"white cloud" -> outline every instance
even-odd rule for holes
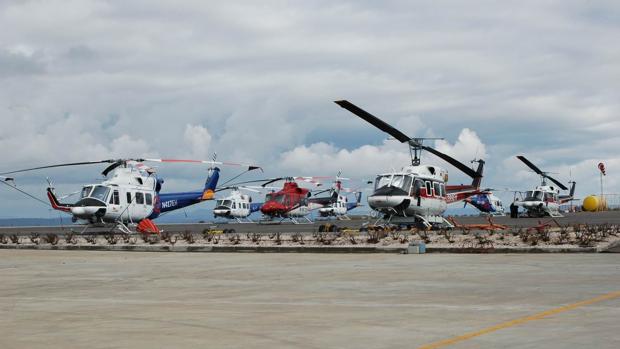
[[[456,142],[452,144],[445,140],[437,140],[435,143],[435,149],[451,156],[462,162],[467,163],[475,158],[488,160],[488,156],[485,144],[480,139],[476,133],[468,128],[464,128],[460,133]]]
[[[200,125],[191,125],[187,124],[185,129],[184,136],[184,140],[189,146],[191,151],[189,154],[196,159],[209,159],[209,149],[211,142],[211,136],[207,129]]]
[[[393,141],[385,141],[383,145],[379,146],[366,145],[352,150],[339,149],[333,145],[321,142],[308,146],[302,145],[282,154],[280,167],[284,170],[294,172],[290,175],[308,175],[331,176],[342,170],[343,176],[364,179],[373,178],[376,174],[402,168],[410,162],[410,158],[405,146]]]

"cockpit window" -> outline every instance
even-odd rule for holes
[[[93,187],[91,186],[84,186],[81,193],[81,198],[83,198],[88,197]]]
[[[99,186],[95,186],[92,192],[89,196],[89,197],[100,200],[105,202],[107,197],[110,190],[107,186],[101,186],[97,185]]]
[[[230,208],[231,204],[231,200],[218,200],[216,204],[216,206],[222,206]]]
[[[391,185],[402,189],[408,192],[409,192],[412,182],[413,181],[411,176],[405,175],[397,175],[393,177]]]
[[[377,176],[375,183],[375,190],[383,187],[390,186],[396,187],[404,190],[409,192],[411,185],[413,181],[412,177],[408,175],[386,175],[384,176]]]
[[[273,196],[273,200],[279,203],[284,203],[285,195],[278,195],[274,197]]]
[[[389,185],[392,175],[385,175],[383,176],[379,176],[376,178],[375,185],[375,190]]]
[[[542,201],[543,197],[543,192],[539,191],[527,191],[525,200],[528,201]]]

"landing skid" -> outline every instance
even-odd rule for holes
[[[305,222],[301,222],[297,220],[297,219],[293,217],[289,217],[288,219],[289,219],[295,224],[314,224],[314,222],[307,217],[305,215],[304,217],[301,217],[306,220]]]
[[[250,219],[246,217],[245,220],[241,218],[235,217],[236,222],[240,224],[247,224],[256,223]]]
[[[110,231],[111,234],[115,229],[121,232],[122,233],[129,235],[133,234],[136,232],[132,232],[130,228],[122,222],[120,221],[118,221],[112,228]]]
[[[272,224],[282,224],[285,220],[289,220],[294,224],[298,225],[305,224],[314,224],[314,222],[304,215],[302,218],[306,220],[304,221],[300,221],[296,219],[298,218],[292,217],[286,217],[282,218],[281,217],[279,221],[269,220],[262,220],[258,221],[258,224],[267,224],[265,225]]]
[[[525,217],[532,218],[543,218],[545,217],[560,218],[564,217],[560,212],[544,211],[541,212],[536,210],[532,211],[533,210],[528,210],[524,212]]]
[[[330,221],[331,219],[347,221],[353,220],[347,215],[333,215],[331,216],[327,216],[317,217],[316,216],[315,221]]]
[[[427,216],[417,215],[410,217],[396,216],[392,215],[383,218],[379,218],[375,223],[375,225],[382,224],[402,225],[409,226],[416,226],[427,230],[438,229],[451,229],[455,226],[447,220],[442,216]]]

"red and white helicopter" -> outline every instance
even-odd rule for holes
[[[523,156],[516,157],[541,177],[541,184],[535,187],[534,190],[527,191],[524,198],[520,200],[515,199],[511,206],[511,218],[518,218],[518,207],[523,207],[528,217],[541,217],[545,216],[558,217],[564,217],[560,212],[560,205],[569,202],[574,199],[574,194],[576,183],[572,180],[569,194],[567,195],[560,195],[560,189],[565,190],[569,190],[565,185],[549,175],[549,173],[541,170],[531,162]],[[556,185],[548,185],[546,181],[547,179]]]
[[[382,220],[388,223],[403,224],[416,224],[421,225],[428,229],[434,227],[454,227],[442,215],[447,208],[448,204],[461,201],[470,196],[480,193],[480,185],[483,174],[484,161],[480,160],[476,171],[453,158],[431,147],[423,145],[423,141],[430,138],[411,138],[378,118],[346,100],[340,100],[335,103],[392,136],[397,140],[408,145],[411,155],[411,165],[403,167],[400,171],[385,173],[377,175],[374,187],[374,193],[368,197],[368,203],[371,208],[383,215]],[[420,156],[423,149],[444,160],[469,176],[473,179],[471,185],[447,185],[448,177],[448,171],[435,165],[424,165],[420,163]]]
[[[332,205],[338,203],[343,180],[348,180],[348,178],[341,178],[340,174],[336,177],[328,177],[330,176],[316,177],[301,176],[293,177],[281,177],[245,182],[240,184],[255,182],[265,182],[258,188],[266,188],[270,184],[281,181],[285,181],[281,189],[274,188],[273,190],[265,195],[264,203],[260,204],[260,210],[264,218],[261,222],[274,221],[281,222],[287,219],[296,224],[300,223],[298,219],[305,219],[309,224],[313,222],[307,217],[312,211],[324,208],[328,208]],[[321,180],[334,179],[333,188],[321,190],[314,190],[300,186],[297,182],[306,182],[318,187],[322,185]],[[321,193],[326,193],[326,195],[320,196]]]
[[[63,203],[59,201],[51,184],[47,189],[47,196],[53,209],[70,214],[74,222],[86,224],[84,231],[88,228],[94,226],[109,226],[124,233],[132,233],[127,225],[137,225],[138,231],[145,232],[158,233],[160,229],[151,221],[164,213],[213,199],[219,177],[220,169],[215,165],[226,165],[245,166],[241,164],[202,160],[150,159],[109,159],[105,160],[58,164],[31,168],[2,173],[2,175],[13,174],[52,168],[100,164],[109,164],[101,174],[108,179],[100,183],[83,185],[79,200],[74,203]],[[206,164],[210,165],[208,177],[203,188],[195,191],[168,193],[160,193],[164,180],[156,176],[155,169],[144,164],[146,162],[169,163],[183,163]],[[248,165],[248,169],[244,172],[252,171],[261,167]]]

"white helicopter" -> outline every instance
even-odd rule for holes
[[[547,174],[550,173],[542,171],[536,166],[523,156],[516,157],[541,177],[541,184],[536,186],[534,190],[527,191],[524,198],[520,200],[516,199],[511,205],[510,210],[512,218],[518,218],[518,207],[523,207],[529,217],[541,217],[545,216],[558,217],[564,217],[560,212],[560,205],[573,200],[576,182],[572,181],[569,193],[568,195],[560,195],[560,189],[565,190],[569,190],[565,185]],[[546,181],[548,179],[556,185],[548,185]]]
[[[478,194],[483,172],[484,161],[480,160],[477,172],[453,158],[430,147],[423,145],[423,141],[430,138],[411,138],[373,115],[345,100],[340,100],[335,103],[392,136],[397,140],[408,145],[411,155],[411,165],[403,167],[401,171],[381,174],[376,177],[374,189],[374,193],[367,198],[369,206],[383,215],[383,220],[389,223],[404,224],[419,224],[426,228],[439,227],[454,227],[442,215],[447,208],[447,204],[460,201],[472,195]],[[420,165],[420,155],[423,149],[439,157],[474,179],[471,185],[447,185],[448,172],[444,169],[434,165]]]
[[[319,216],[325,218],[334,217],[337,219],[346,220],[350,220],[350,217],[348,216],[348,212],[360,206],[361,206],[361,201],[362,193],[362,191],[355,192],[355,201],[349,203],[348,197],[345,195],[337,194],[335,201],[325,207],[318,208]]]
[[[249,217],[252,213],[260,211],[263,203],[253,203],[250,195],[242,193],[241,190],[246,190],[256,192],[261,192],[250,187],[234,186],[220,188],[216,191],[226,190],[230,189],[231,191],[229,195],[224,198],[216,200],[216,204],[213,210],[214,217],[217,218],[235,219],[239,223],[254,223]]]
[[[83,186],[79,200],[74,203],[61,203],[57,197],[51,184],[47,189],[47,195],[53,209],[71,214],[74,222],[87,224],[83,231],[92,226],[99,226],[112,225],[112,229],[117,229],[124,233],[132,233],[127,224],[137,224],[137,230],[141,232],[160,233],[160,229],[151,221],[164,213],[204,201],[213,199],[219,177],[220,169],[214,165],[244,165],[239,164],[202,160],[148,159],[110,159],[106,160],[59,164],[32,168],[2,173],[4,175],[51,168],[109,163],[102,173],[107,179],[100,183]],[[210,164],[209,174],[203,189],[188,192],[160,193],[164,180],[156,176],[153,168],[146,166],[143,162],[176,163],[189,163]],[[249,165],[247,172],[258,169],[258,166]]]

